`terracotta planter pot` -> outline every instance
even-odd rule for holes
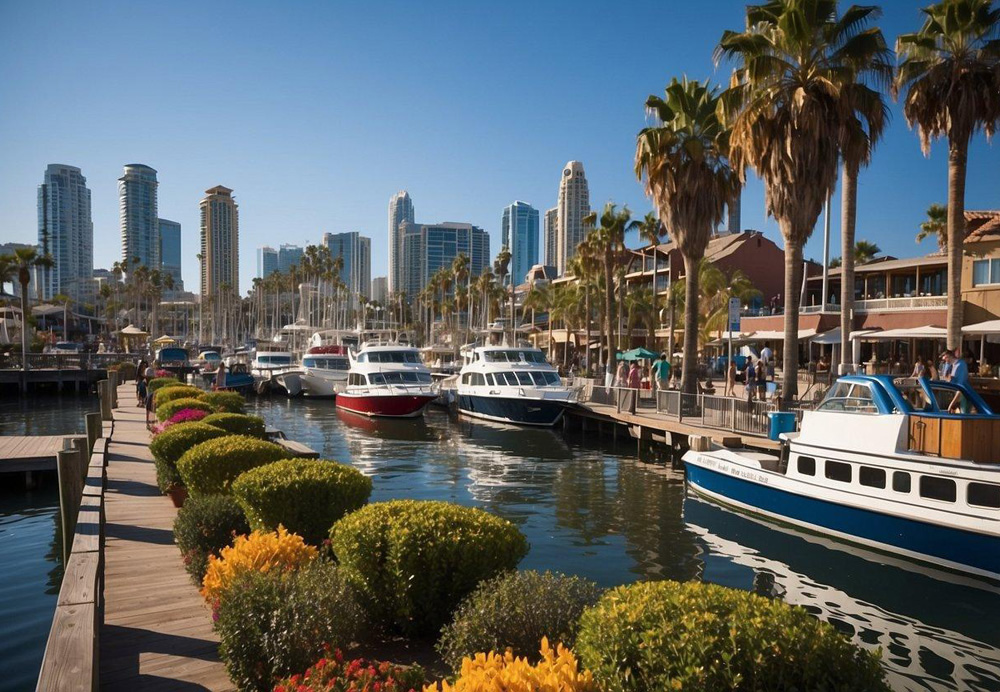
[[[175,485],[168,489],[166,494],[169,496],[173,504],[177,508],[181,508],[188,496],[188,492],[186,486],[182,485]]]

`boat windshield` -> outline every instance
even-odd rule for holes
[[[374,385],[395,384],[428,384],[433,381],[429,373],[402,371],[396,372],[372,373],[368,375],[369,382]]]
[[[416,364],[421,362],[417,352],[413,351],[375,351],[364,353],[358,358],[359,362],[380,363],[390,364],[393,363],[411,363]]]
[[[511,372],[507,372],[496,372],[487,375],[488,382],[492,385],[491,376],[495,378],[496,384],[500,386],[558,386],[561,380],[556,372],[531,372],[523,371]]]
[[[343,357],[334,358],[330,357],[306,357],[303,361],[303,366],[311,368],[335,370],[345,371],[349,369],[349,362],[347,358]]]
[[[187,351],[182,348],[162,348],[158,354],[158,359],[163,362],[185,361],[188,357]]]
[[[544,355],[541,351],[529,350],[500,350],[498,351],[485,351],[484,356],[486,362],[511,362],[546,363]]]
[[[971,415],[984,413],[978,410],[974,402],[967,397],[961,390],[943,386],[936,382],[932,381],[928,384],[939,410],[955,414],[964,414]],[[923,410],[933,410],[929,408]]]
[[[262,355],[258,357],[259,364],[270,365],[287,365],[291,363],[291,357],[286,355]]]
[[[866,383],[846,381],[838,381],[832,387],[817,410],[834,411],[869,414],[879,414],[870,386]]]

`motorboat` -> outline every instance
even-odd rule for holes
[[[213,389],[223,391],[236,391],[245,394],[253,390],[255,383],[255,378],[249,373],[246,363],[236,363],[223,373],[224,381],[221,385],[216,384],[219,374],[217,370],[211,382]]]
[[[303,357],[300,367],[279,372],[274,375],[274,382],[285,389],[288,396],[302,395],[314,398],[331,398],[347,384],[350,362],[345,348],[336,346],[312,347]]]
[[[559,421],[568,406],[575,403],[576,391],[563,383],[556,368],[547,361],[542,351],[534,347],[476,346],[462,350],[465,360],[457,384],[457,407],[461,414],[504,423],[551,427]]]
[[[155,358],[159,364],[159,368],[176,374],[182,378],[188,374],[197,370],[197,367],[190,362],[188,352],[185,348],[177,346],[165,346],[156,351]]]
[[[407,418],[420,416],[438,394],[428,369],[421,361],[417,349],[404,344],[375,342],[362,344],[357,354],[349,351],[350,367],[346,386],[336,394],[336,408],[367,416]]]
[[[219,352],[215,350],[204,350],[199,353],[195,364],[200,367],[202,374],[210,374],[216,372],[222,362],[222,358]]]
[[[692,440],[692,449],[684,454],[688,487],[697,494],[734,509],[881,552],[1000,582],[1000,419],[973,389],[955,383],[879,375],[852,375],[839,378],[815,410],[803,412],[799,432],[782,432],[780,454],[723,448],[702,437]]]

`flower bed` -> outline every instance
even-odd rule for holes
[[[274,688],[274,692],[375,692],[418,692],[422,689],[426,679],[424,671],[417,666],[400,666],[388,662],[368,661],[364,658],[346,659],[339,649],[331,653],[328,649],[324,657],[302,674],[294,675],[277,683]]]

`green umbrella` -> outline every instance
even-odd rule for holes
[[[659,354],[640,347],[638,348],[627,351],[622,355],[622,359],[629,361],[638,360],[654,360],[658,358]]]

